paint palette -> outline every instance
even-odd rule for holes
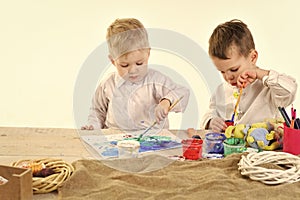
[[[119,157],[119,150],[117,144],[121,141],[136,141],[140,133],[134,133],[129,135],[127,134],[123,134],[101,135],[89,135],[81,136],[84,142],[94,149],[103,159],[109,158],[115,158]],[[142,138],[139,142],[140,144],[138,153],[150,152],[163,150],[177,148],[181,148],[181,140],[173,134],[167,130],[163,130],[163,131],[152,136],[146,136]]]

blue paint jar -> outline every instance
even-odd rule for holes
[[[205,158],[223,158],[224,156],[224,147],[223,142],[226,138],[224,134],[218,133],[207,133],[204,140],[203,147],[202,157]]]

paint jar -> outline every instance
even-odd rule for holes
[[[134,140],[121,140],[123,141],[118,141],[117,145],[118,149],[118,157],[121,158],[136,158],[138,155],[140,147],[140,143],[138,141]]]
[[[234,121],[230,120],[226,120],[225,123],[227,126],[234,126]]]
[[[182,140],[182,144],[183,156],[186,158],[184,159],[195,160],[199,160],[197,159],[202,158],[202,147],[203,141],[202,139],[190,138],[192,139],[188,139]]]
[[[225,156],[235,153],[241,153],[245,151],[246,151],[245,142],[243,139],[237,138],[230,138],[226,139],[223,143],[224,147],[224,156]]]
[[[300,153],[300,130],[298,129],[291,128],[285,125],[284,123],[284,127],[283,144],[283,152],[292,153],[290,154],[299,155]]]
[[[226,138],[224,134],[218,133],[207,133],[205,136],[205,138],[203,146],[203,151],[202,156],[205,158],[223,158],[224,156],[224,149],[223,142]]]
[[[232,126],[234,126],[234,121],[230,120],[226,120],[225,123],[227,126],[227,127]],[[223,131],[224,133],[226,129],[224,129]]]

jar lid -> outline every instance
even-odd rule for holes
[[[192,138],[188,139],[185,139],[180,142],[183,144],[202,144],[203,142],[203,140],[201,139]]]
[[[227,138],[224,142],[225,144],[232,145],[245,145],[245,140],[240,138]]]
[[[223,141],[227,138],[226,137],[224,134],[218,133],[209,133],[205,135],[205,139],[212,140],[219,140]]]
[[[119,147],[128,148],[132,148],[139,147],[140,145],[140,143],[138,141],[134,140],[121,140],[123,141],[118,141],[117,146]]]

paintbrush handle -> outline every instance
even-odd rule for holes
[[[294,119],[293,117],[291,121],[290,128],[292,128],[293,130],[294,126]]]
[[[155,121],[152,125],[147,128],[143,133],[139,135],[138,140],[139,141],[151,128],[156,125],[157,122]]]
[[[143,133],[139,135],[138,140],[139,141],[149,130],[157,124],[156,120],[152,125],[147,128]],[[174,102],[169,108],[169,110],[170,112],[181,99],[182,101],[183,96],[182,96]]]
[[[241,98],[242,92],[243,89],[241,87],[239,94],[239,96],[234,109],[234,114],[236,111]]]
[[[234,117],[237,110],[238,105],[240,101],[242,94],[244,83],[241,89],[240,87],[239,95],[237,101],[235,105],[234,111],[232,117],[232,121],[234,121]]]
[[[182,101],[183,96],[182,96],[174,102],[169,108],[169,111],[171,111],[176,105],[181,99]]]
[[[286,126],[290,127],[291,120],[289,118],[284,108],[285,107],[278,107],[279,110],[286,124]]]

